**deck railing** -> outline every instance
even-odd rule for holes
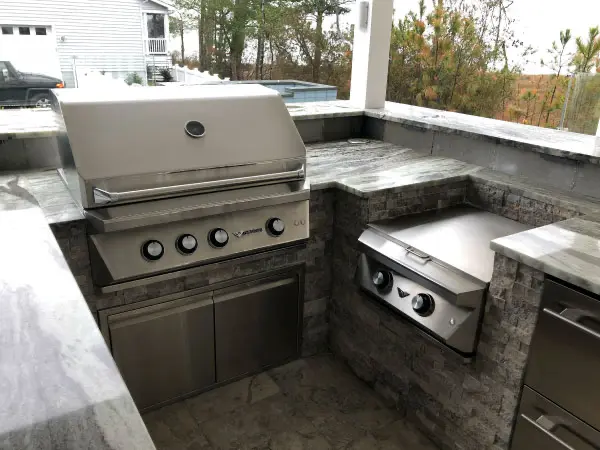
[[[145,48],[146,54],[167,54],[167,42],[166,38],[149,38],[145,40]]]

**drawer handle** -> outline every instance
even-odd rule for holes
[[[579,439],[587,443],[592,448],[600,450],[596,445],[594,445],[585,438],[576,433],[572,428],[568,426],[569,422],[561,417],[544,415],[545,414],[540,415],[536,420],[534,420],[522,413],[521,417],[541,432],[558,444],[568,450],[576,450],[576,449],[552,433],[558,427],[563,426],[568,431]]]
[[[590,312],[584,310],[573,308],[565,308],[562,312],[558,313],[544,307],[543,311],[553,317],[579,329],[589,335],[599,340],[600,340],[600,334],[594,330],[581,324],[580,321],[585,318],[600,322],[600,320],[598,316]]]

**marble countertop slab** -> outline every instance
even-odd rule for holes
[[[137,449],[150,450],[155,448],[138,411],[122,379],[91,313],[44,217],[39,208],[0,212],[0,246],[2,253],[0,260],[0,443],[0,449]]]
[[[600,150],[597,146],[595,137],[591,136],[473,116],[390,102],[386,102],[385,107],[381,109],[364,109],[354,106],[349,100],[335,100],[331,101],[295,103],[286,104],[291,115],[295,121],[339,117],[360,116],[364,115],[413,126],[488,140],[542,153],[596,164],[600,164]],[[58,133],[60,120],[54,112],[48,109],[0,109],[0,140],[54,136]]]
[[[421,152],[376,140],[352,139],[348,141],[337,141],[307,145],[307,172],[311,185],[311,189],[337,188],[362,197],[368,197],[384,190],[398,191],[468,179],[469,174],[479,171],[480,167],[449,158],[430,156]]]
[[[293,103],[286,104],[291,115],[294,120],[301,120],[318,119],[338,117],[361,116],[363,115],[363,109],[353,106],[348,100],[336,100],[332,101],[329,101]]]
[[[58,132],[59,128],[59,117],[50,109],[23,108],[21,109],[0,109],[0,140],[28,138],[35,138],[55,136]]]
[[[470,174],[479,171],[480,167],[449,158],[428,156],[422,158],[407,160],[399,163],[391,164],[386,169],[375,172],[340,178],[337,182],[338,188],[362,197],[369,197],[381,191],[399,192],[422,187],[434,186],[468,179]]]
[[[417,151],[381,141],[360,140],[325,142],[307,145],[307,173],[312,189],[338,188],[360,196],[370,196],[378,191],[390,189],[400,190],[461,180],[468,178],[481,183],[487,183],[504,188],[513,193],[578,211],[587,214],[600,210],[597,199],[570,193],[564,193],[538,186],[518,177],[506,175],[489,169],[485,169],[452,159],[431,156]],[[75,221],[85,219],[82,210],[77,206],[56,170],[48,170],[0,174],[0,211],[29,208],[33,206],[40,206],[50,224]]]
[[[512,146],[560,157],[597,164],[600,164],[600,152],[596,147],[594,136],[527,125],[439,110],[391,102],[386,102],[384,109],[365,109],[365,115],[367,116],[418,127],[462,135],[468,137],[477,137]]]
[[[0,110],[0,140],[48,137],[58,135],[60,124],[60,119],[53,110],[47,109],[24,108],[22,109],[8,109]],[[363,109],[352,106],[349,101],[343,100],[295,103],[286,104],[291,115],[294,120],[300,120],[319,119],[337,117],[363,116]]]
[[[48,224],[75,221],[85,219],[82,210],[77,206],[56,170],[52,170],[11,173],[0,173],[0,211],[23,209],[39,206],[46,217]]]
[[[570,219],[498,239],[491,242],[491,249],[499,253],[579,287],[600,295],[600,214]]]
[[[343,178],[371,175],[399,165],[406,161],[427,156],[427,155],[408,148],[404,148],[396,145],[375,140],[361,139],[354,139],[349,141],[345,140],[340,141],[316,143],[307,145],[307,175],[311,184],[311,189],[321,189],[339,187],[337,182]]]

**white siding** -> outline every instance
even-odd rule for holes
[[[74,56],[77,65],[122,76],[130,72],[136,72],[144,76],[146,71],[144,54],[141,7],[142,0],[0,0],[0,24],[49,25],[53,27],[53,33],[57,41],[57,49],[64,78],[68,82],[72,80],[72,69]],[[152,4],[153,9],[164,9],[157,5]]]

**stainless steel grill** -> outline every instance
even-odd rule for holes
[[[444,210],[415,215],[371,224],[358,240],[363,253],[360,257],[356,277],[358,283],[364,290],[387,304],[441,342],[466,355],[474,354],[487,289],[492,277],[494,253],[489,247],[491,240],[526,230],[530,227],[502,217],[470,207],[455,207]]]
[[[63,118],[59,146],[62,164],[61,173],[74,198],[83,208],[91,226],[89,239],[94,281],[105,290],[117,289],[124,283],[128,283],[206,263],[296,243],[308,239],[308,210],[309,188],[305,179],[306,149],[278,92],[258,85],[212,85],[172,89],[156,87],[126,89],[100,93],[83,90],[63,90],[54,93],[53,105]]]

